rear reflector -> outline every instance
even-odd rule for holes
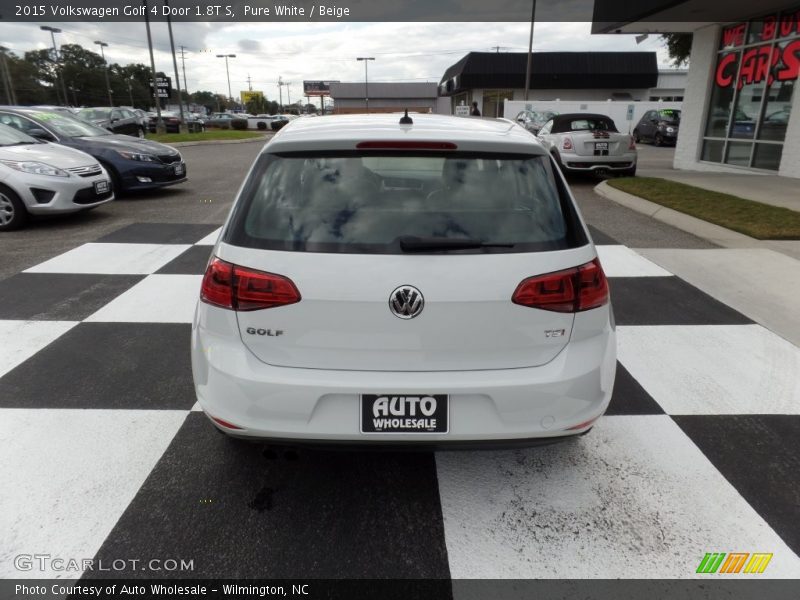
[[[518,285],[512,297],[512,302],[524,306],[565,313],[585,311],[605,305],[608,301],[608,284],[598,258],[578,267],[525,279]]]
[[[219,418],[211,416],[212,420],[221,426],[227,429],[237,430],[241,430],[242,428],[232,424],[231,423]]]
[[[201,301],[223,308],[241,311],[251,311],[287,305],[299,302],[301,298],[299,291],[291,280],[283,276],[241,267],[214,257],[208,265],[201,287]]]
[[[424,141],[402,140],[388,140],[384,141],[367,141],[359,142],[356,146],[357,149],[401,149],[405,150],[409,149],[422,150],[457,150],[457,145],[450,142]]]

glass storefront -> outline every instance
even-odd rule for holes
[[[732,24],[722,29],[705,128],[700,160],[758,169],[778,170],[791,109],[793,93],[800,73],[800,7],[751,22]]]

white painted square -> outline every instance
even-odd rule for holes
[[[24,272],[37,273],[83,273],[106,274],[149,274],[158,270],[188,249],[191,245],[162,244],[103,243],[87,243],[28,269]]]
[[[632,375],[669,415],[750,414],[800,414],[800,349],[761,326],[752,325],[619,326],[617,330],[619,360]]]
[[[603,417],[588,435],[560,445],[505,452],[442,452],[435,454],[450,570],[453,579],[528,578],[692,578],[706,551],[773,552],[774,556],[764,574],[755,577],[797,577],[800,573],[800,559],[726,480],[667,415]]]
[[[60,558],[92,559],[169,444],[185,419],[186,411],[152,410],[1,409],[0,414],[0,478],[3,488],[0,504],[0,578],[78,578],[82,572],[33,569],[22,573],[15,570],[13,557],[19,554],[46,554]]]
[[[16,320],[0,320],[0,377],[7,373],[45,347],[78,324],[78,322],[66,321],[38,321]]]
[[[609,277],[638,277],[661,276],[671,276],[671,273],[627,247],[622,245],[595,246],[605,273]]]
[[[222,226],[209,234],[194,244],[197,245],[206,245],[211,246],[215,245],[218,239],[222,229]]]
[[[203,412],[203,410],[199,403],[200,402],[195,402],[191,409],[190,408],[191,412]]]
[[[87,318],[86,322],[140,322],[163,323],[191,323],[199,296],[202,279],[202,275],[150,275]]]

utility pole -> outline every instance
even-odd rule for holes
[[[162,134],[166,132],[161,113],[160,98],[154,59],[152,40],[150,26],[148,0],[142,0],[142,4],[144,11],[150,61],[151,65],[151,70],[153,94],[157,114],[156,127],[156,133]]]
[[[279,88],[279,113],[283,114],[282,95],[282,87],[285,85],[282,80],[281,76],[279,76],[279,79],[277,84]]]
[[[184,89],[188,96],[188,86],[186,78],[185,63],[185,48],[182,44],[180,47],[179,45],[180,51],[180,56],[182,64],[182,68],[184,81]]]
[[[169,8],[169,0],[164,0],[164,5],[167,9],[167,23],[175,76],[176,86],[179,108],[180,121],[179,130],[181,132],[187,132],[187,124],[184,117],[183,102],[180,84],[180,78],[177,63]]]
[[[531,24],[530,27],[529,43],[524,92],[524,100],[527,101],[529,96],[530,81],[532,62],[532,45],[534,28],[536,5],[536,0],[532,0]]]
[[[236,58],[236,54],[225,54],[227,55],[217,54],[216,57],[225,59],[226,72],[227,78],[229,97],[229,102],[233,105],[233,100],[230,81],[229,71],[228,58]]]
[[[373,61],[376,59],[373,57],[357,57],[357,61],[363,61],[365,65],[365,101],[366,113],[369,114],[369,105],[368,82],[368,65],[369,61]]]
[[[251,91],[252,91],[251,78],[248,72],[247,80],[248,86],[248,90]]]
[[[6,53],[8,49],[6,47],[0,46],[0,67],[2,67],[2,75],[6,98],[7,102],[12,105],[16,105],[17,103],[11,72],[7,60]]]
[[[108,47],[108,44],[102,41],[94,41],[94,44],[99,45],[101,50],[101,56],[102,56],[105,68],[105,79],[109,102],[109,106],[112,107],[114,106],[113,102],[112,91],[110,87],[108,64],[104,56],[104,47]]]

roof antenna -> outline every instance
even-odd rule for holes
[[[405,113],[403,117],[401,117],[399,123],[402,125],[409,125],[413,124],[413,121],[411,117],[409,117],[407,108],[406,110],[405,108]]]

